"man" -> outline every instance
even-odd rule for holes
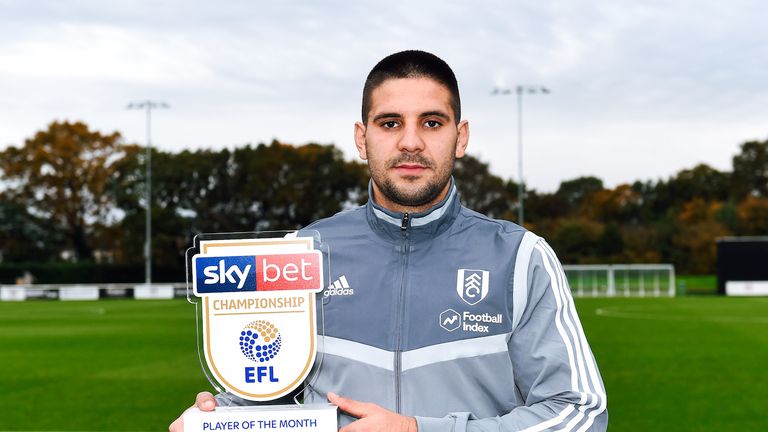
[[[362,121],[355,124],[355,142],[361,158],[368,161],[371,176],[369,204],[317,222],[306,228],[318,230],[331,249],[333,278],[345,278],[352,290],[325,294],[325,335],[322,342],[323,361],[304,399],[308,403],[329,401],[340,407],[342,432],[373,431],[429,432],[480,431],[606,430],[607,424],[606,398],[602,380],[578,319],[562,268],[546,242],[511,222],[493,220],[461,206],[451,175],[455,158],[463,157],[469,139],[469,125],[461,117],[458,87],[450,67],[434,55],[419,51],[406,51],[389,56],[376,65],[367,78],[363,94]],[[200,393],[195,405],[209,411],[217,404],[210,393]],[[230,403],[231,397],[219,395],[217,401]],[[180,420],[175,421],[170,430],[179,430]]]

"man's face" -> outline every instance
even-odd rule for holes
[[[386,80],[372,92],[371,105],[366,126],[359,122],[355,126],[355,141],[361,158],[367,160],[373,181],[374,195],[377,203],[391,210],[406,212],[424,211],[441,200],[447,193],[454,160],[463,156],[468,142],[468,125],[465,120],[456,125],[454,114],[450,106],[450,92],[445,86],[429,78],[407,78]]]

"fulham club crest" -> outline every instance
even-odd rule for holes
[[[489,272],[485,270],[469,269],[459,269],[457,273],[457,292],[460,298],[469,305],[474,305],[480,302],[487,296],[489,287]]]

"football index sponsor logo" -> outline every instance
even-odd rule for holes
[[[440,326],[447,331],[451,332],[461,327],[462,323],[461,315],[453,309],[447,309],[440,314]]]
[[[478,303],[487,296],[489,288],[489,272],[485,270],[467,269],[459,269],[457,273],[457,292],[460,298],[469,305],[474,305]]]
[[[486,333],[490,333],[490,324],[501,324],[503,319],[501,313],[493,315],[489,313],[477,314],[473,314],[467,311],[460,313],[452,309],[447,309],[440,314],[439,321],[441,327],[447,331],[452,332],[460,328],[463,332]]]

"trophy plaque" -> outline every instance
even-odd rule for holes
[[[237,401],[236,406],[219,406],[211,413],[193,408],[184,413],[184,431],[215,431],[250,430],[332,432],[337,430],[337,408],[329,404],[307,405],[299,403],[295,396],[293,405],[267,405],[263,403],[301,392],[300,387],[311,381],[313,366],[318,359],[318,334],[322,335],[322,302],[315,299],[328,283],[328,249],[315,230],[296,232],[263,232],[197,235],[194,246],[187,251],[187,298],[196,305],[198,352],[202,368],[209,381],[223,396],[219,400]]]

